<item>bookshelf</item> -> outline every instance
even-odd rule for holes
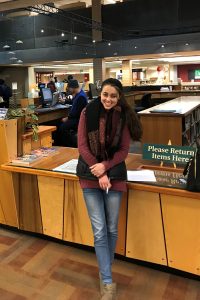
[[[140,119],[143,127],[143,134],[142,143],[148,143],[167,144],[170,139],[173,145],[186,146],[195,146],[195,139],[200,137],[200,98],[196,96],[186,96],[184,97],[180,97],[156,106],[152,108],[139,112]],[[152,109],[157,109],[164,111],[159,113],[151,113]],[[164,112],[170,109],[176,110],[176,113],[168,113]]]

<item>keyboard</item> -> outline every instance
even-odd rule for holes
[[[55,106],[49,107],[36,108],[35,111],[36,113],[49,112],[53,110],[62,109],[69,108],[73,105],[68,104],[62,105],[64,104],[56,104]]]

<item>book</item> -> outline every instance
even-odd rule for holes
[[[14,164],[19,165],[29,166],[37,162],[43,158],[43,156],[35,155],[32,154],[28,155],[29,154],[17,157],[11,161],[13,165]]]
[[[173,109],[153,109],[149,111],[152,113],[178,113],[178,111]]]

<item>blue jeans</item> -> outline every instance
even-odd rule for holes
[[[111,269],[115,251],[118,234],[118,219],[121,200],[122,196],[122,192],[110,190],[107,195],[105,191],[98,189],[84,188],[83,191],[84,196],[94,235],[94,244],[100,272],[103,283],[112,283],[112,273]]]

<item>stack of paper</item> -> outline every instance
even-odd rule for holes
[[[127,171],[128,182],[129,181],[134,181],[151,182],[156,182],[156,178],[154,174],[154,171],[150,170],[138,170],[136,171]]]
[[[78,163],[78,159],[73,159],[53,169],[53,171],[63,172],[76,174],[76,168]]]

